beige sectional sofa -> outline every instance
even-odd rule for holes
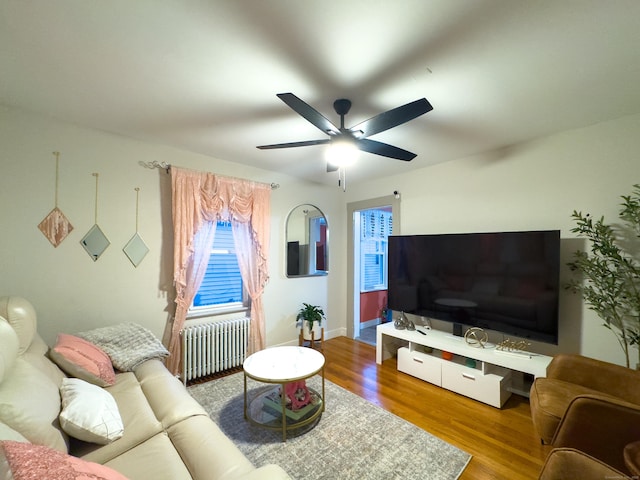
[[[178,480],[183,479],[286,479],[290,478],[282,468],[273,464],[256,469],[209,417],[203,408],[192,398],[179,380],[171,375],[159,359],[148,360],[131,372],[116,372],[115,384],[103,387],[115,400],[124,428],[120,438],[102,445],[74,439],[60,427],[61,398],[60,387],[67,375],[48,357],[49,348],[37,333],[35,311],[27,301],[19,297],[0,297],[0,440],[17,441],[46,446],[78,458],[106,466],[130,479]],[[0,478],[12,478],[8,473],[10,466],[0,458]]]

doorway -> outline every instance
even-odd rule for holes
[[[400,222],[400,199],[398,194],[347,204],[349,222],[348,231],[348,262],[347,335],[351,338],[376,345],[376,326],[385,320],[382,310],[386,307],[387,295],[387,257],[387,237],[392,234],[399,234]]]

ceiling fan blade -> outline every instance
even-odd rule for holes
[[[387,111],[375,116],[356,125],[348,130],[355,132],[361,131],[360,137],[367,137],[384,131],[407,122],[432,110],[432,105],[424,98],[423,98],[404,105]]]
[[[276,95],[285,103],[296,112],[312,124],[325,133],[331,135],[340,133],[339,129],[325,117],[312,107],[291,93],[282,93]]]
[[[315,140],[296,142],[257,146],[256,148],[261,149],[270,149],[287,148],[309,146],[327,144],[331,142],[331,139],[324,139],[320,140]]]
[[[408,151],[388,144],[369,139],[362,138],[357,140],[357,144],[359,149],[366,152],[391,158],[406,161],[410,161],[418,155]]]

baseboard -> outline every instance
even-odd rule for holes
[[[343,336],[347,336],[347,330],[344,326],[339,328],[330,330],[325,329],[325,334],[324,339],[327,340],[338,337]],[[295,339],[274,345],[269,346],[298,346],[300,340],[296,337]]]
[[[369,321],[360,322],[360,329],[366,329],[364,328],[374,327],[382,323],[380,318],[375,318],[377,319],[367,320]]]

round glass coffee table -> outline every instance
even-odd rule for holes
[[[252,423],[263,427],[282,431],[282,440],[286,441],[288,431],[295,430],[302,433],[314,427],[324,410],[325,382],[324,369],[325,359],[322,353],[310,348],[294,346],[281,346],[264,349],[249,356],[243,363],[244,379],[244,417]],[[309,387],[310,401],[305,406],[295,409],[288,405],[286,395],[281,395],[287,384],[304,381],[318,374],[322,376],[321,393]],[[278,385],[257,389],[257,394],[250,399],[248,389],[248,379],[267,384]]]

